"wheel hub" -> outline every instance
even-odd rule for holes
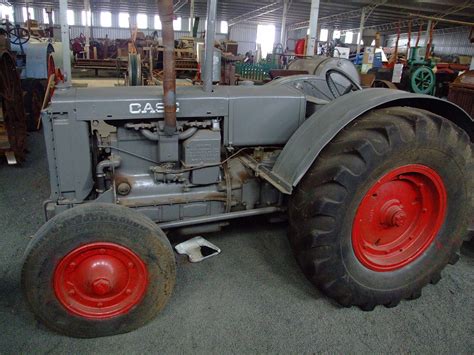
[[[402,205],[399,200],[392,200],[386,202],[382,207],[380,214],[381,218],[381,222],[380,223],[388,228],[395,227],[401,227],[407,221],[407,216]]]
[[[398,269],[412,262],[420,256],[432,243],[444,221],[446,212],[446,191],[441,177],[432,169],[426,166],[417,164],[411,164],[393,170],[382,177],[372,186],[363,198],[356,212],[352,230],[352,243],[355,255],[363,265],[375,271],[390,271]]]
[[[106,294],[110,292],[112,288],[111,284],[109,280],[105,278],[99,278],[92,283],[92,289],[95,294],[101,296]]]
[[[108,318],[127,313],[140,302],[146,292],[148,276],[146,267],[142,260],[129,249],[115,243],[90,243],[74,249],[62,259],[56,268],[53,282],[57,299],[71,312],[82,317],[97,319]]]

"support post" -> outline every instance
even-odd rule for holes
[[[320,0],[312,0],[311,5],[310,19],[309,28],[310,33],[309,34],[309,39],[307,44],[306,53],[307,56],[314,56],[315,53],[316,41],[318,35],[317,31],[318,25],[318,20],[319,12]]]
[[[287,19],[288,9],[289,0],[284,0],[284,5],[283,7],[282,20],[281,30],[280,41],[281,46],[282,44],[283,50],[286,50],[286,37],[287,39],[286,32],[286,23]]]
[[[63,69],[65,80],[66,85],[70,85],[71,81],[71,62],[69,44],[70,43],[69,28],[67,21],[67,0],[60,0],[59,3],[60,16],[61,36],[61,40],[63,44],[62,48],[63,52]]]
[[[359,35],[359,39],[357,43],[357,52],[356,50],[357,55],[360,53],[361,49],[361,45],[363,34],[365,22],[365,15],[366,9],[364,8],[363,7],[360,20]],[[370,46],[370,44],[363,44],[366,46]]]
[[[205,39],[205,45],[204,66],[203,71],[204,81],[203,85],[204,91],[208,92],[212,92],[213,74],[213,66],[214,46],[215,34],[216,22],[217,0],[208,0],[207,9],[207,25]]]
[[[24,22],[26,22],[28,31],[30,32],[31,28],[30,30],[30,23],[29,19],[30,21],[29,7],[29,3],[27,0],[25,4],[26,6],[26,19],[24,19]]]
[[[430,30],[432,26],[432,20],[428,20],[428,22],[426,32],[424,38],[424,46],[427,47],[429,42],[430,34]]]
[[[194,19],[195,7],[195,2],[194,0],[190,0],[190,35],[192,38],[193,34]]]
[[[86,58],[90,60],[90,36],[91,38],[90,31],[90,27],[89,23],[91,14],[90,4],[90,0],[84,0],[85,18],[85,25],[84,23],[85,28],[84,33],[85,31],[85,46]]]

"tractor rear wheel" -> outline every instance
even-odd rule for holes
[[[290,201],[290,240],[299,264],[308,279],[326,294],[345,306],[356,305],[365,310],[372,310],[376,305],[395,306],[403,299],[418,298],[424,285],[437,282],[441,276],[441,271],[446,265],[457,261],[459,250],[471,219],[474,185],[472,145],[467,134],[449,120],[424,110],[402,107],[375,110],[358,119],[339,133],[318,158],[298,186]]]
[[[105,336],[128,332],[141,326],[155,317],[165,306],[171,294],[175,283],[176,271],[174,254],[170,244],[164,233],[150,220],[137,212],[119,206],[108,204],[86,204],[66,211],[54,217],[39,230],[27,248],[22,273],[22,289],[31,308],[37,317],[50,328],[73,337],[94,337]]]

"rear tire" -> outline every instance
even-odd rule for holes
[[[413,108],[394,107],[376,110],[361,117],[340,132],[316,160],[291,197],[289,207],[290,229],[289,238],[299,264],[307,278],[327,295],[345,306],[357,305],[365,310],[372,310],[376,305],[395,306],[403,299],[413,299],[419,297],[424,286],[429,283],[435,283],[440,279],[441,271],[448,263],[455,263],[471,217],[473,202],[473,172],[472,145],[467,134],[450,121],[427,111]],[[405,198],[412,198],[413,203],[405,203]],[[394,207],[391,201],[398,201]]]
[[[126,208],[109,204],[86,204],[66,211],[49,220],[36,234],[28,246],[22,271],[22,289],[31,309],[42,322],[52,329],[70,336],[87,338],[112,335],[132,331],[153,319],[165,306],[172,292],[175,283],[176,273],[175,259],[171,245],[163,232],[150,220],[141,214]]]

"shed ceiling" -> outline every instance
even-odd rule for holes
[[[378,26],[386,24],[396,24],[399,20],[404,21],[401,26],[406,28],[410,13],[431,16],[443,16],[448,19],[473,22],[474,18],[474,0],[355,0],[321,0],[319,14],[320,22],[324,27],[342,30],[355,29],[359,27],[361,9],[367,6],[370,14],[366,21],[366,26]],[[281,24],[283,0],[218,0],[218,9],[217,14],[218,20],[225,20],[231,22],[251,22]],[[127,1],[123,0],[90,0],[93,11],[106,11],[140,13],[156,13],[156,0]],[[290,0],[287,24],[293,25],[309,20],[311,0]],[[180,9],[175,14],[184,17],[189,17],[190,7],[190,0],[174,0],[175,6]],[[206,17],[207,0],[195,0],[195,15],[202,18]],[[43,7],[48,6],[59,7],[59,0],[29,0],[30,5]],[[75,9],[84,9],[84,0],[68,0],[69,7]],[[460,25],[439,22],[435,28],[455,27]],[[24,5],[26,0],[8,0],[11,4]],[[394,32],[395,26],[384,27],[383,32]]]

